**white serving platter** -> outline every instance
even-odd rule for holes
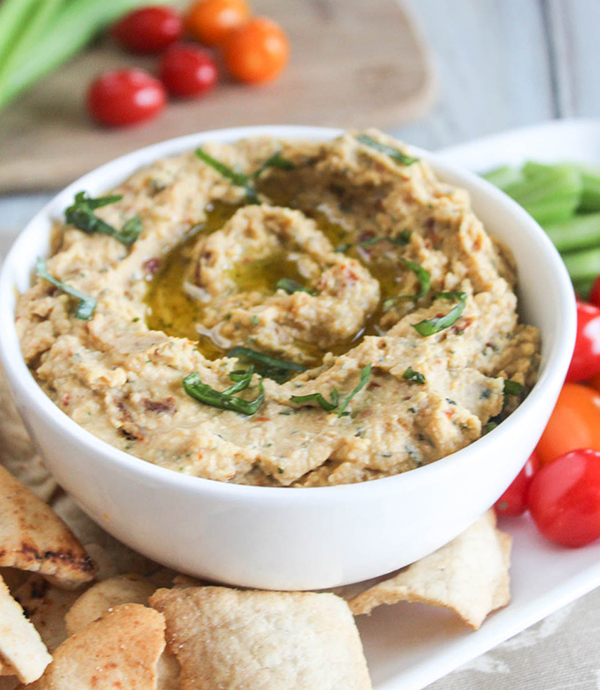
[[[492,615],[477,632],[469,631],[452,613],[416,604],[401,603],[393,606],[380,606],[370,617],[362,616],[357,619],[375,690],[419,690],[530,626],[567,604],[600,586],[600,542],[576,551],[555,546],[540,537],[529,517],[515,519],[506,519],[499,525],[513,536],[512,601],[508,607]],[[503,164],[519,164],[529,159],[543,162],[576,161],[600,165],[600,120],[563,120],[512,131],[440,151],[439,155],[447,161],[481,173]]]
[[[508,607],[492,615],[477,632],[470,631],[451,613],[417,604],[402,603],[392,606],[380,606],[370,617],[362,616],[357,619],[375,690],[419,690],[487,651],[600,585],[600,543],[577,550],[563,549],[541,539],[528,517],[503,521],[500,526],[513,536],[512,601]],[[515,130],[440,151],[439,157],[480,173],[500,165],[520,163],[528,159],[550,162],[570,160],[600,165],[600,120],[562,120]],[[0,251],[15,237],[9,226],[19,227],[46,198],[29,197],[15,200],[13,210],[9,199],[2,200],[2,208],[15,221],[8,225],[4,221],[0,238]]]

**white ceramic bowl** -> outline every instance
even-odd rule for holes
[[[147,556],[185,573],[240,586],[277,589],[327,588],[381,575],[423,557],[456,536],[495,502],[516,475],[534,447],[550,415],[568,367],[575,336],[575,308],[572,288],[562,261],[544,232],[517,204],[477,176],[443,163],[422,150],[415,153],[429,161],[441,179],[471,191],[474,209],[490,231],[510,245],[518,262],[520,281],[520,309],[524,320],[537,326],[542,334],[542,363],[539,381],[521,407],[496,429],[468,447],[433,464],[396,476],[366,483],[323,488],[291,489],[233,485],[176,474],[121,452],[82,429],[48,399],[24,365],[14,324],[15,295],[29,287],[36,256],[48,253],[51,220],[59,217],[79,189],[97,195],[112,189],[140,167],[162,157],[192,149],[207,141],[226,142],[263,134],[286,139],[328,140],[339,133],[333,129],[270,126],[221,130],[179,138],[134,152],[99,168],[69,186],[36,215],[16,241],[4,265],[0,279],[0,357],[17,404],[27,426],[57,480],[92,518],[117,538]]]

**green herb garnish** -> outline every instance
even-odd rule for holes
[[[365,134],[356,136],[356,140],[365,145],[387,155],[396,162],[404,166],[409,166],[420,160],[416,157],[412,157],[393,147],[382,143]]]
[[[230,372],[229,376],[230,380],[234,382],[234,385],[224,391],[224,394],[230,394],[238,392],[248,387],[254,373],[254,366],[251,364],[247,370],[237,370]]]
[[[518,396],[523,394],[526,391],[523,385],[516,381],[509,380],[505,379],[504,382],[504,386],[503,391],[505,396],[508,395]]]
[[[266,170],[270,168],[275,168],[283,170],[291,170],[295,168],[295,165],[290,161],[286,159],[282,156],[280,151],[277,151],[268,158],[258,169],[251,173],[251,177],[256,180]]]
[[[206,152],[201,147],[195,150],[195,154],[198,158],[221,174],[224,177],[230,181],[236,186],[245,187],[249,180],[249,175],[235,171],[227,165],[216,159]]]
[[[93,314],[96,307],[97,302],[95,298],[81,292],[72,286],[58,280],[49,274],[47,270],[46,262],[43,258],[38,257],[36,263],[36,272],[37,276],[49,282],[63,292],[80,301],[75,313],[75,318],[83,320],[89,320]]]
[[[273,154],[258,168],[253,172],[248,174],[236,171],[220,161],[216,159],[199,147],[195,152],[196,156],[205,163],[214,169],[236,186],[244,188],[247,200],[249,204],[260,204],[260,200],[255,186],[255,182],[264,171],[269,168],[275,168],[289,170],[295,167],[291,162],[281,156],[279,151]]]
[[[402,375],[403,379],[414,382],[420,384],[425,384],[425,379],[424,375],[412,369],[412,367],[408,367]]]
[[[409,268],[416,276],[419,282],[419,291],[415,296],[415,298],[420,298],[425,296],[428,294],[430,287],[431,276],[429,272],[419,264],[404,258],[400,259],[408,269]]]
[[[86,192],[82,191],[75,195],[74,203],[65,210],[65,220],[78,229],[89,234],[96,233],[108,235],[116,239],[127,246],[132,245],[138,238],[142,230],[142,219],[137,215],[126,221],[119,231],[95,215],[94,210],[120,201],[124,197],[120,195],[113,195],[94,199],[86,196]]]
[[[415,324],[412,324],[414,329],[421,335],[426,337],[439,332],[453,325],[461,315],[466,305],[467,295],[463,292],[443,292],[436,295],[434,299],[454,300],[458,300],[458,304],[445,316],[427,319]]]
[[[430,273],[418,263],[409,260],[402,257],[401,258],[402,263],[414,273],[419,282],[419,291],[414,295],[399,295],[386,299],[383,303],[383,310],[386,311],[391,308],[396,301],[407,298],[414,299],[418,299],[425,296],[429,293],[431,277]]]
[[[399,246],[406,246],[410,242],[411,232],[406,228],[401,231],[397,237],[389,239],[391,241]]]
[[[318,293],[305,287],[293,280],[288,278],[282,278],[276,283],[275,288],[277,290],[281,289],[290,294],[297,292],[304,292],[313,296],[314,296]]]
[[[488,433],[497,427],[498,425],[497,423],[493,421],[489,421],[489,422],[485,424],[482,428],[482,436]]]
[[[369,364],[361,369],[360,379],[359,383],[351,393],[347,397],[342,404],[338,411],[338,417],[340,417],[344,414],[346,409],[353,398],[364,388],[368,381],[371,375],[372,371],[372,364]]]
[[[321,393],[315,393],[302,396],[292,396],[290,399],[292,403],[304,404],[315,401],[324,411],[332,411],[338,407],[339,401],[339,391],[334,387],[331,393],[331,401],[327,401]]]
[[[251,375],[246,377],[224,391],[217,391],[210,386],[202,382],[199,374],[195,372],[183,378],[183,388],[188,395],[198,401],[204,404],[221,409],[231,411],[250,416],[257,412],[264,400],[264,393],[262,381],[259,381],[259,392],[257,397],[253,400],[248,400],[238,397],[232,394],[248,387],[251,379]]]
[[[256,370],[260,375],[280,383],[284,382],[291,376],[293,372],[298,373],[306,371],[307,367],[294,363],[272,357],[246,347],[240,346],[236,346],[227,353],[227,357],[236,358],[254,363]]]
[[[404,228],[398,236],[394,237],[375,237],[354,243],[346,243],[336,246],[334,251],[338,253],[342,253],[354,246],[361,247],[373,246],[382,242],[388,242],[397,246],[406,246],[410,240],[410,231]]]

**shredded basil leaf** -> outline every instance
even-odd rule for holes
[[[393,242],[399,246],[406,246],[410,242],[411,232],[406,228],[401,231],[397,237],[396,237],[389,240]]]
[[[408,269],[409,268],[416,276],[419,282],[419,291],[415,297],[416,298],[420,298],[425,296],[428,294],[430,287],[431,276],[429,272],[419,264],[404,258],[400,259]]]
[[[405,371],[402,376],[403,379],[414,382],[420,384],[425,384],[425,378],[423,374],[412,369],[412,367],[408,367]]]
[[[353,243],[344,243],[335,247],[334,250],[337,253],[344,253],[353,246],[354,246]]]
[[[505,396],[508,395],[518,396],[524,394],[525,390],[524,386],[518,382],[506,379],[505,378],[503,391]]]
[[[249,175],[235,171],[227,165],[216,159],[206,152],[201,148],[196,149],[195,154],[198,158],[221,174],[224,177],[232,182],[236,186],[245,187],[249,181]]]
[[[410,231],[404,228],[398,236],[394,237],[375,237],[354,243],[345,243],[335,247],[334,251],[338,253],[343,253],[354,246],[359,247],[372,246],[382,242],[388,242],[397,246],[406,246],[410,240]]]
[[[490,421],[484,425],[482,429],[482,436],[488,433],[497,427],[498,425],[495,421]]]
[[[80,301],[75,313],[75,318],[83,320],[89,320],[93,314],[96,307],[97,302],[95,298],[81,292],[72,286],[58,280],[48,273],[46,262],[43,258],[38,257],[36,263],[36,272],[37,276],[49,282],[63,292]]]
[[[383,310],[386,311],[391,308],[396,301],[407,298],[414,299],[418,299],[425,296],[429,293],[430,287],[431,276],[429,272],[419,264],[402,257],[401,258],[402,263],[414,273],[419,282],[419,290],[417,294],[413,295],[399,295],[386,299],[383,303]]]
[[[306,371],[307,367],[294,363],[272,357],[243,346],[236,346],[227,353],[227,357],[237,358],[242,360],[246,360],[254,363],[256,370],[260,375],[271,379],[281,383],[287,380],[294,372],[298,373]]]
[[[257,179],[266,169],[273,168],[284,170],[290,170],[295,169],[295,165],[290,161],[286,159],[282,156],[280,151],[278,151],[273,154],[257,169],[251,175],[252,179]]]
[[[338,417],[342,416],[352,399],[364,388],[368,381],[371,375],[372,371],[372,364],[369,364],[361,369],[360,379],[359,383],[351,393],[347,397],[342,404],[338,411]]]
[[[275,288],[277,290],[281,289],[290,294],[297,292],[303,292],[314,296],[318,293],[305,287],[293,280],[288,278],[282,278],[276,283]]]
[[[339,391],[334,387],[331,393],[331,401],[327,401],[321,393],[315,393],[302,396],[293,396],[290,398],[291,402],[303,404],[315,401],[324,411],[333,411],[338,407],[339,401]]]
[[[119,230],[97,217],[94,211],[98,208],[120,201],[124,197],[121,195],[106,196],[94,199],[86,196],[86,191],[75,194],[74,203],[65,210],[65,221],[78,229],[89,234],[95,233],[104,234],[112,237],[127,246],[131,246],[138,238],[142,230],[142,220],[137,214],[124,223],[121,229]]]
[[[245,389],[250,385],[254,371],[254,365],[251,364],[247,370],[238,370],[230,372],[229,377],[235,384],[230,387],[223,392],[225,394],[232,394]]]
[[[213,157],[201,148],[195,150],[195,156],[214,169],[236,186],[243,187],[245,191],[247,200],[249,204],[260,204],[260,200],[256,189],[254,183],[264,171],[269,168],[275,168],[289,170],[295,167],[291,162],[281,156],[279,151],[273,154],[260,166],[253,173],[247,174],[236,171]]]
[[[198,401],[204,404],[221,409],[231,411],[250,416],[257,412],[264,400],[264,393],[262,381],[259,381],[259,392],[257,396],[254,400],[247,400],[238,397],[232,394],[248,387],[251,377],[247,377],[224,391],[217,391],[210,386],[202,382],[199,374],[195,372],[183,378],[183,388],[188,395]]]
[[[435,334],[453,325],[461,315],[466,305],[467,295],[463,292],[443,292],[436,295],[434,299],[454,300],[458,300],[458,304],[445,316],[427,319],[412,325],[415,330],[421,335],[425,337]]]
[[[365,134],[361,134],[356,137],[357,141],[367,146],[387,155],[396,162],[404,166],[409,166],[420,160],[416,157],[412,157],[393,147],[382,143]]]

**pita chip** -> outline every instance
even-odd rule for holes
[[[158,660],[157,667],[157,690],[180,690],[180,667],[179,663],[173,654],[166,648]]]
[[[52,653],[68,636],[65,621],[65,615],[76,600],[81,596],[81,592],[70,590],[65,590],[54,586],[41,576],[36,574],[31,574],[26,582],[19,587],[14,593],[14,597],[22,606],[27,617],[36,628],[48,650]]]
[[[510,536],[497,530],[494,511],[489,511],[463,533],[437,551],[402,570],[392,577],[382,581],[350,600],[349,604],[354,615],[367,614],[380,604],[393,604],[401,601],[416,602],[449,609],[459,615],[471,628],[478,629],[489,613],[508,604],[510,599],[509,586],[509,573],[511,540]]]
[[[285,687],[300,690],[371,690],[371,685],[359,635],[347,603],[335,595],[300,592],[239,591],[221,587],[160,589],[151,598],[151,604],[165,615],[167,628],[167,644],[181,664],[180,690],[213,690],[218,687],[233,690],[280,690]]]
[[[92,579],[94,575],[94,564],[73,534],[52,509],[2,467],[0,467],[0,567],[14,567],[52,577],[58,583],[65,587],[75,587]]]
[[[115,577],[95,584],[77,599],[66,615],[66,627],[69,634],[73,634],[84,628],[102,615],[109,609],[124,604],[137,604],[148,605],[148,599],[156,591],[156,586],[142,576],[135,574],[128,574]]]
[[[157,678],[156,664],[165,646],[163,616],[154,610],[137,604],[126,604],[113,609],[65,641],[55,652],[53,660],[42,677],[26,689],[32,690],[113,690],[117,688],[141,690],[155,690]]]
[[[30,574],[25,571],[19,570],[15,568],[4,568],[0,567],[0,578],[2,578],[9,589],[12,593],[28,580]]]
[[[52,659],[34,626],[25,616],[23,610],[19,604],[10,594],[4,582],[0,579],[0,675],[17,675],[22,682],[29,683],[38,679]]]
[[[104,614],[107,610],[123,604],[137,604],[148,605],[149,597],[156,591],[157,585],[140,575],[133,573],[119,576],[97,583],[81,595],[66,614],[65,621],[68,634],[73,634],[81,630]],[[157,662],[157,690],[179,690],[179,664],[170,652],[166,649]]]

